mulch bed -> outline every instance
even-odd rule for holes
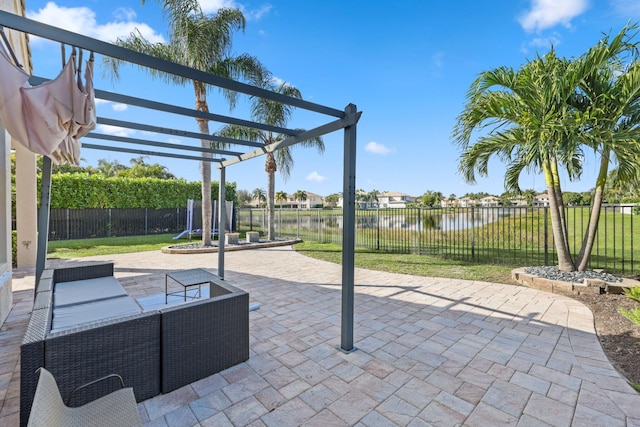
[[[623,295],[604,294],[600,295],[590,295],[585,294],[572,297],[580,301],[590,308],[593,313],[596,331],[606,355],[619,372],[625,376],[631,383],[640,384],[640,331],[640,327],[619,313],[620,307],[630,310],[636,307],[640,307],[640,304]]]

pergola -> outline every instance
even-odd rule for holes
[[[203,148],[199,145],[185,145],[111,135],[95,131],[84,137],[104,141],[99,144],[82,142],[83,148],[211,162],[219,171],[219,207],[220,229],[224,229],[226,222],[225,196],[226,168],[233,165],[300,142],[340,130],[344,131],[343,182],[342,296],[341,335],[341,351],[353,352],[354,298],[355,197],[356,143],[356,127],[361,114],[353,103],[341,110],[286,96],[150,56],[95,39],[67,31],[0,10],[0,26],[97,53],[120,60],[205,83],[212,86],[270,100],[327,116],[328,120],[324,125],[302,132],[289,128],[272,126],[235,117],[203,112],[193,109],[95,88],[95,98],[149,109],[159,112],[209,120],[214,122],[239,125],[287,135],[281,142],[265,146],[259,143],[196,133],[182,129],[174,129],[137,122],[122,121],[99,116],[96,123],[131,129],[140,130],[198,140],[206,140],[222,142],[236,149],[228,150]],[[38,219],[38,247],[36,269],[36,287],[45,265],[48,233],[52,164],[51,159],[45,156],[43,163],[41,197]],[[224,279],[224,244],[220,244],[218,254],[218,275]],[[34,76],[29,80],[32,85],[40,84],[50,79]],[[218,157],[203,157],[203,153],[210,153]],[[110,145],[109,141],[125,145]]]

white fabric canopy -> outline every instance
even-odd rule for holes
[[[78,74],[77,83],[75,77],[78,73],[76,66],[76,54],[75,49],[66,65],[57,77],[38,86],[30,86],[28,82],[30,76],[11,62],[4,48],[0,44],[0,116],[0,120],[11,136],[32,152],[48,156],[58,164],[67,163],[78,165],[80,158],[80,138],[95,128],[96,115],[93,82],[93,58],[87,61],[85,71],[85,85]]]

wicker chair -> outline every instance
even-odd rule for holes
[[[93,426],[142,426],[141,420],[132,388],[121,388],[109,394],[79,407],[69,407],[64,403],[53,375],[43,368],[39,368],[40,375],[34,398],[28,425],[36,427],[45,426],[49,427]],[[79,387],[76,391],[103,379]]]

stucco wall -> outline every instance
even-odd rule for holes
[[[12,273],[11,256],[11,175],[10,159],[11,153],[11,138],[0,123],[0,178],[0,213],[0,326],[4,323],[12,307],[12,282],[11,277]],[[28,72],[32,70],[27,38],[20,33],[9,30],[5,30],[12,48]],[[24,16],[24,2],[20,0],[0,0],[0,9]]]

